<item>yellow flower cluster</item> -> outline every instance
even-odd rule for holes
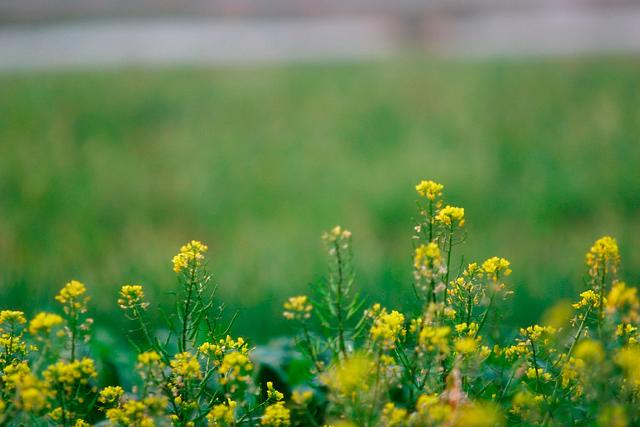
[[[605,351],[601,342],[589,339],[583,339],[577,346],[574,353],[575,357],[582,360],[587,363],[599,363],[603,361],[605,357]]]
[[[86,289],[84,285],[77,281],[73,280],[65,285],[65,286],[55,298],[58,301],[64,304],[68,301],[72,301],[76,308],[82,308],[82,303],[76,301],[77,297],[85,293]]]
[[[5,388],[15,390],[15,396],[14,403],[17,408],[23,410],[28,413],[42,410],[46,405],[48,397],[50,393],[44,383],[34,375],[23,370],[19,370],[8,375],[3,375],[2,379],[5,383]]]
[[[187,351],[182,353],[176,354],[174,360],[171,360],[170,364],[174,376],[184,381],[199,379],[202,377],[201,367],[196,355],[193,355]],[[149,357],[151,358],[151,353]]]
[[[329,233],[325,232],[322,237],[323,240],[328,241],[340,241],[347,245],[348,245],[348,240],[351,238],[352,234],[349,230],[344,230],[339,226],[335,226]]]
[[[110,422],[114,425],[124,427],[154,427],[155,423],[151,414],[161,413],[164,409],[167,403],[166,397],[149,396],[141,401],[133,400],[128,400],[118,407],[107,410],[106,415]]]
[[[618,282],[613,285],[607,297],[607,312],[611,314],[617,311],[621,315],[621,320],[625,323],[640,323],[640,301],[637,295],[637,289],[634,287],[627,287],[624,282]]]
[[[427,245],[422,244],[415,249],[414,258],[414,264],[416,280],[418,280],[421,276],[429,278],[433,277],[434,274],[444,274],[446,271],[446,266],[442,257],[441,252],[436,242],[431,242]]]
[[[103,403],[113,403],[119,401],[125,391],[119,386],[108,386],[100,392],[99,402]]]
[[[520,329],[520,333],[524,336],[533,340],[537,340],[543,335],[551,335],[557,332],[557,330],[550,326],[544,326],[544,327],[537,325],[533,325],[535,326],[530,326],[525,329],[523,328]],[[547,339],[545,338],[545,344]]]
[[[210,412],[207,415],[207,419],[212,427],[225,427],[232,426],[235,421],[234,414],[234,410],[238,403],[229,399],[228,399],[227,403],[225,403],[214,405]]]
[[[219,373],[224,376],[219,380],[222,385],[226,385],[230,381],[245,381],[249,378],[245,373],[252,370],[253,366],[247,355],[240,352],[234,351],[225,354],[219,369]]]
[[[407,420],[407,410],[403,408],[396,408],[393,403],[389,402],[383,407],[382,412],[382,422],[384,426],[390,427],[401,426],[405,424]]]
[[[59,315],[41,312],[32,319],[29,324],[29,331],[33,336],[41,332],[45,334],[45,335],[51,332],[52,328],[58,326],[63,323],[63,318]]]
[[[180,252],[172,260],[175,272],[179,273],[185,269],[189,268],[189,263],[191,262],[196,264],[191,267],[199,266],[201,261],[204,257],[203,253],[207,251],[208,247],[202,244],[201,242],[193,240],[193,241],[181,247]]]
[[[589,273],[592,277],[596,277],[601,269],[604,269],[604,273],[608,272],[610,266],[615,273],[616,269],[616,265],[620,262],[617,243],[615,239],[607,236],[597,240],[587,255],[587,264],[590,268]]]
[[[88,358],[84,358],[81,360],[76,360],[72,362],[64,362],[62,361],[48,367],[43,373],[46,382],[52,385],[57,383],[63,385],[68,392],[72,391],[74,386],[78,384],[87,384],[90,379],[98,376],[93,360]]]
[[[149,303],[143,303],[144,294],[140,285],[124,285],[122,288],[120,293],[121,297],[118,301],[118,303],[122,309],[134,309],[139,306],[144,309],[148,308]]]
[[[280,392],[274,389],[273,384],[272,382],[267,382],[267,395],[269,399],[280,400],[282,400],[284,397],[283,393]]]
[[[433,351],[437,349],[441,354],[449,354],[449,340],[451,329],[449,326],[424,326],[419,334],[418,341],[420,345],[428,351]]]
[[[357,355],[342,363],[333,364],[330,368],[327,373],[321,375],[320,380],[322,384],[327,386],[335,392],[338,397],[351,399],[354,395],[361,391],[366,390],[369,386],[370,374],[372,369],[371,360],[367,357]]]
[[[370,331],[372,339],[376,341],[380,340],[380,344],[384,350],[390,350],[395,348],[398,337],[406,335],[406,331],[403,326],[405,319],[404,315],[394,310],[390,313],[386,313],[386,309],[382,309],[382,310],[375,319]]]
[[[435,217],[436,220],[441,222],[449,226],[455,225],[452,221],[458,221],[458,227],[461,227],[465,224],[464,213],[465,215],[464,208],[452,207],[448,205],[444,208],[440,209]]]
[[[508,268],[510,264],[506,259],[497,257],[492,257],[484,262],[481,267],[483,271],[487,274],[487,276],[497,282],[499,274],[502,272],[504,276],[511,274],[512,271]]]
[[[580,295],[582,298],[580,301],[572,305],[574,308],[579,309],[585,306],[596,307],[600,307],[600,295],[596,294],[593,290],[588,290],[581,293]],[[608,302],[606,296],[603,300],[603,305],[606,306]]]
[[[295,297],[290,297],[286,303],[285,301],[284,307],[286,311],[283,312],[284,317],[290,320],[296,318],[301,319],[307,319],[310,317],[310,313],[312,309],[312,305],[306,301],[308,300],[307,296],[302,295]]]
[[[415,187],[416,190],[421,196],[425,196],[429,199],[434,200],[438,196],[442,196],[441,190],[445,187],[432,181],[422,181]]]
[[[421,394],[418,398],[416,404],[416,410],[410,417],[409,425],[423,425],[427,426],[436,425],[447,425],[447,421],[451,419],[452,410],[451,406],[445,404],[438,394]]]
[[[155,351],[154,352],[153,350],[148,352],[142,353],[138,355],[138,361],[143,365],[150,365],[161,360],[161,356]]]
[[[277,427],[282,426],[286,426],[290,425],[290,410],[284,406],[284,402],[282,401],[273,404],[266,407],[265,412],[261,421],[261,425],[268,426]]]
[[[297,391],[299,390],[294,390],[291,396],[292,401],[296,404],[300,406],[304,406],[307,402],[311,400],[313,396],[313,392],[309,390],[303,392]]]
[[[2,310],[0,313],[0,325],[6,323],[13,326],[18,325],[21,325],[27,322],[24,316],[24,312],[20,311]],[[0,332],[3,331],[0,327]]]

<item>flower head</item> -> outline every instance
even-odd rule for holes
[[[298,318],[302,318],[306,319],[310,317],[310,313],[313,308],[311,304],[307,302],[308,300],[307,296],[302,295],[295,297],[290,297],[286,303],[285,301],[284,307],[286,311],[283,314],[285,318],[290,319]]]
[[[136,309],[138,306],[145,310],[149,303],[143,303],[144,294],[141,286],[137,285],[124,285],[120,293],[121,297],[118,301],[118,303],[122,309]]]
[[[442,196],[441,190],[445,187],[432,181],[422,181],[416,186],[416,190],[421,196],[425,196],[429,199],[434,200],[438,196]]]
[[[264,415],[261,421],[261,425],[268,426],[277,427],[282,426],[286,426],[290,425],[290,410],[285,407],[283,401],[281,401],[266,407]]]
[[[32,319],[29,325],[29,331],[33,336],[41,332],[47,334],[55,327],[59,325],[63,322],[63,318],[59,315],[41,312]]]
[[[64,304],[70,300],[74,301],[77,305],[81,303],[76,302],[77,297],[85,293],[86,289],[84,285],[76,280],[72,280],[72,281],[66,284],[64,288],[62,288],[59,294],[54,298]],[[80,304],[75,307],[80,308]]]
[[[447,205],[445,208],[440,209],[435,217],[436,220],[441,222],[449,226],[455,225],[453,221],[458,221],[458,226],[461,227],[465,224],[464,213],[464,208],[452,207]]]
[[[204,259],[204,253],[209,248],[198,241],[193,240],[193,241],[181,247],[180,253],[175,256],[172,261],[174,264],[174,270],[177,274],[186,269],[190,268],[190,262],[192,268],[200,265],[200,261]]]

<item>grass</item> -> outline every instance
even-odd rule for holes
[[[511,260],[516,290],[515,308],[508,316],[513,323],[532,323],[550,302],[582,290],[583,249],[604,234],[618,238],[626,279],[635,284],[640,276],[640,151],[640,91],[640,57],[473,62],[415,59],[392,62],[298,65],[242,68],[99,71],[0,76],[0,282],[2,307],[33,312],[45,307],[62,285],[75,278],[93,290],[92,313],[109,320],[121,285],[142,283],[156,302],[176,285],[168,279],[175,248],[194,238],[209,246],[210,269],[230,310],[243,307],[235,331],[261,341],[288,331],[281,318],[282,302],[289,296],[308,291],[308,284],[325,271],[320,234],[338,224],[353,231],[359,285],[376,300],[396,306],[405,302],[410,291],[412,217],[416,215],[414,185],[424,178],[444,183],[448,202],[465,208],[470,242],[462,248],[467,263],[494,254]]]

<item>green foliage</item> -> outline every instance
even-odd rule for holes
[[[640,121],[640,92],[636,90],[640,67],[635,57],[533,61],[461,62],[410,59],[394,62],[193,70],[136,70],[15,75],[0,75],[0,245],[2,301],[33,315],[50,304],[48,296],[70,277],[81,278],[94,292],[95,319],[104,325],[113,324],[111,297],[114,283],[143,283],[150,303],[164,302],[163,294],[174,287],[161,268],[176,247],[195,236],[210,244],[213,283],[225,283],[219,292],[231,309],[250,308],[259,319],[238,318],[237,329],[263,342],[287,326],[267,322],[279,315],[265,294],[280,299],[297,292],[322,267],[322,254],[313,243],[318,232],[341,222],[349,224],[357,237],[358,278],[369,284],[368,294],[389,306],[407,301],[405,283],[412,279],[406,256],[413,207],[408,188],[428,171],[445,182],[460,205],[474,207],[467,233],[475,243],[461,250],[469,260],[487,253],[510,253],[519,289],[509,318],[523,324],[535,321],[536,312],[555,299],[568,297],[578,290],[572,279],[581,274],[580,249],[601,235],[626,236],[621,249],[627,279],[640,277],[640,253],[631,249],[640,243],[639,207]]]
[[[636,289],[619,280],[620,259],[617,241],[608,236],[597,240],[587,254],[585,289],[571,308],[560,306],[546,316],[549,323],[513,330],[500,321],[500,311],[513,292],[506,278],[511,275],[510,262],[495,255],[481,263],[454,263],[453,249],[465,239],[466,210],[444,204],[442,184],[423,180],[415,189],[427,202],[418,204],[420,216],[415,225],[413,262],[415,307],[407,314],[375,304],[363,310],[364,302],[355,291],[351,232],[337,226],[323,236],[329,255],[327,278],[314,286],[317,300],[303,295],[287,299],[283,316],[300,324],[294,339],[300,354],[268,363],[253,355],[254,350],[245,338],[233,338],[211,282],[204,254],[209,248],[196,240],[184,245],[172,260],[177,279],[173,310],[162,314],[166,328],[164,333],[147,322],[149,306],[141,285],[123,285],[118,304],[139,335],[130,337],[136,356],[133,384],[99,384],[101,365],[92,356],[92,319],[87,318],[86,286],[77,281],[68,282],[55,298],[62,305],[61,314],[41,312],[28,323],[22,311],[0,311],[0,427],[12,425],[82,427],[93,424],[129,427],[177,426],[198,427],[321,425],[375,427],[467,426],[628,426],[640,423],[640,301]],[[275,388],[269,374],[278,380]]]

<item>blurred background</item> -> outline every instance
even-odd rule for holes
[[[309,286],[326,272],[321,234],[338,224],[353,231],[358,290],[395,309],[407,308],[411,297],[413,220],[417,215],[415,185],[424,179],[443,183],[446,203],[466,209],[468,236],[453,258],[480,262],[495,255],[511,260],[515,297],[504,305],[505,321],[517,325],[531,324],[557,299],[574,299],[583,288],[585,255],[595,240],[607,234],[618,239],[623,266],[621,277],[634,286],[640,277],[640,5],[636,1],[540,0],[84,0],[2,0],[0,8],[0,307],[33,313],[54,307],[53,295],[72,278],[86,284],[96,325],[118,335],[126,327],[116,303],[122,284],[141,284],[153,303],[166,302],[177,283],[170,261],[182,245],[195,238],[208,245],[209,267],[229,314],[239,310],[234,332],[260,343],[292,331],[282,318],[282,302],[289,296],[312,292]]]

